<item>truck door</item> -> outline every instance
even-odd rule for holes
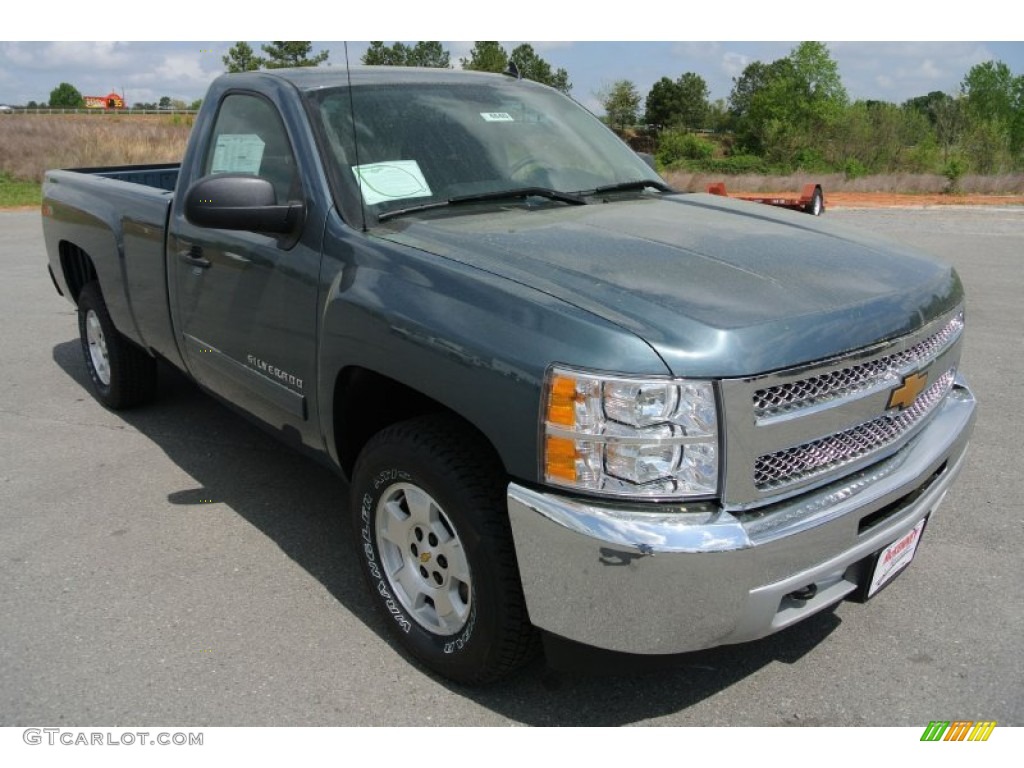
[[[177,206],[168,243],[168,258],[178,338],[187,367],[200,383],[296,440],[318,447],[319,431],[310,409],[315,407],[316,308],[320,249],[318,236],[287,239],[255,232],[200,228],[185,220],[182,206]],[[247,93],[230,93],[221,102],[203,158],[200,176],[227,172],[256,174],[273,182],[279,203],[303,198],[303,185],[290,138],[275,105],[263,96]]]

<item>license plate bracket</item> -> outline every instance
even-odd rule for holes
[[[889,584],[910,565],[915,556],[918,545],[928,521],[927,515],[908,532],[866,559],[861,570],[860,586],[854,599],[863,602],[873,597]]]

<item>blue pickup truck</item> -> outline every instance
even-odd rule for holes
[[[403,647],[429,669],[455,680],[479,684],[512,673],[549,641],[637,654],[677,653],[764,637],[843,600],[870,598],[910,564],[927,522],[962,467],[976,403],[959,369],[965,318],[963,288],[954,270],[897,245],[808,216],[710,195],[677,193],[593,115],[552,89],[511,76],[398,68],[304,69],[225,75],[209,87],[181,165],[49,171],[42,210],[50,274],[57,291],[76,306],[83,352],[96,398],[111,409],[142,405],[157,397],[157,360],[173,365],[295,447],[333,466],[348,482],[356,552],[375,601]]]

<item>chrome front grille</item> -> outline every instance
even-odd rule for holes
[[[831,372],[757,390],[753,397],[755,418],[762,420],[806,409],[889,385],[904,373],[936,357],[940,352],[958,339],[964,326],[963,312],[958,312],[941,329],[924,340],[903,351]]]
[[[724,437],[723,503],[730,510],[748,510],[819,487],[896,453],[926,425],[955,385],[964,333],[964,314],[960,306],[906,336],[886,341],[838,357],[750,378],[723,380],[720,385],[725,428]],[[901,401],[921,381],[925,389],[911,402]]]
[[[956,370],[950,369],[921,394],[910,407],[903,411],[886,415],[842,432],[784,450],[761,456],[755,461],[754,482],[758,489],[764,491],[786,486],[839,468],[892,444],[911,431],[946,396],[953,384]]]

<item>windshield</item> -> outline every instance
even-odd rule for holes
[[[347,87],[309,93],[335,179],[354,196],[358,188],[369,211],[376,216],[407,209],[423,209],[460,198],[494,199],[493,193],[533,189],[570,194],[641,180],[661,181],[657,174],[593,115],[556,90],[508,78],[485,78],[472,82],[353,85],[351,103]],[[558,204],[559,196],[546,195],[547,204]]]

